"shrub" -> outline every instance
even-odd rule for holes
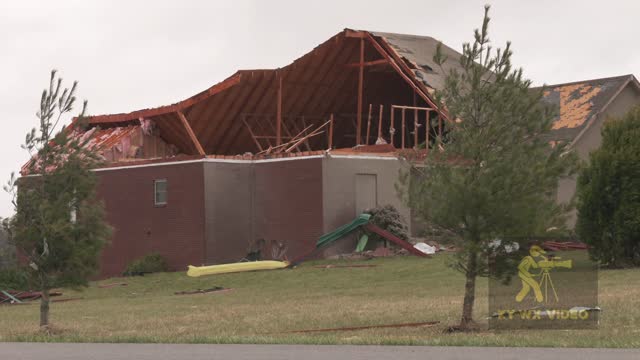
[[[0,290],[28,290],[29,288],[27,274],[14,268],[9,268],[7,269],[0,270]]]
[[[640,105],[627,113],[623,118],[606,122],[602,132],[602,147],[590,154],[590,164],[583,169],[578,179],[577,191],[578,197],[578,220],[576,226],[576,231],[580,239],[591,246],[590,253],[592,258],[609,267],[632,266],[640,266]]]
[[[370,222],[379,227],[390,232],[403,240],[408,240],[409,236],[408,232],[408,228],[403,218],[395,207],[391,205],[385,205],[364,211],[371,215]],[[369,234],[369,239],[375,241],[385,241],[379,235],[373,233]]]
[[[128,265],[124,273],[125,276],[143,275],[147,273],[164,272],[169,271],[168,263],[164,257],[156,253],[152,253],[143,257],[139,259],[135,260]]]

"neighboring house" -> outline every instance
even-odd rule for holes
[[[640,83],[632,74],[621,76],[545,86],[544,101],[557,107],[559,111],[558,117],[554,123],[550,141],[553,147],[562,144],[569,144],[583,161],[588,161],[589,153],[598,148],[601,143],[601,130],[604,122],[608,120],[621,117],[633,107],[640,104]],[[576,189],[576,177],[560,181],[557,194],[557,201],[564,203],[569,202],[574,196]],[[570,228],[574,227],[576,220],[576,211],[574,210],[571,214],[567,224]]]
[[[286,67],[270,70],[243,70],[193,97],[171,105],[119,114],[90,116],[88,130],[74,133],[103,155],[107,164],[97,171],[100,178],[99,193],[105,203],[108,221],[114,228],[112,239],[102,255],[101,276],[119,275],[132,260],[153,252],[164,255],[173,269],[180,270],[188,266],[239,261],[259,249],[263,258],[294,258],[312,251],[319,236],[350,221],[367,208],[388,204],[396,206],[408,222],[412,215],[395,191],[399,171],[407,166],[406,160],[420,160],[433,146],[434,139],[450,125],[446,113],[435,106],[432,93],[444,84],[444,72],[432,61],[438,41],[427,37],[345,29]],[[444,67],[445,71],[458,67],[459,53],[443,45],[443,50],[450,60]],[[354,250],[354,241],[342,241],[324,254]]]

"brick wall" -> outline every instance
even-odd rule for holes
[[[133,168],[113,169],[98,172],[100,179],[98,190],[99,196],[103,199],[108,221],[114,229],[111,242],[102,252],[101,277],[120,275],[128,263],[135,259],[156,251],[167,259],[172,270],[185,270],[188,264],[201,265],[204,261],[204,204],[203,163],[187,163]],[[154,179],[168,179],[168,203],[163,206],[154,206]]]

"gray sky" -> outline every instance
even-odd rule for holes
[[[462,43],[472,40],[472,30],[481,25],[484,0],[362,1],[332,0],[312,1],[191,1],[137,0],[115,1],[30,1],[0,0],[0,116],[3,126],[0,136],[0,180],[4,183],[12,171],[17,171],[29,156],[20,148],[26,132],[35,125],[41,91],[47,84],[50,69],[56,68],[69,85],[74,80],[80,81],[78,94],[81,99],[88,99],[90,114],[124,112],[173,103],[193,95],[224,79],[238,69],[271,68],[285,66],[346,27],[352,28],[433,36],[459,51]],[[531,1],[492,1],[490,36],[494,44],[502,47],[507,39],[513,42],[514,61],[535,84],[549,84],[633,73],[640,74],[640,29],[637,24],[640,1]],[[0,216],[9,216],[12,211],[8,195],[0,190]]]

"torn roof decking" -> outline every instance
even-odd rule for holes
[[[120,114],[104,115],[88,117],[90,125],[101,126],[123,126],[143,118],[155,121],[163,138],[179,147],[184,154],[196,154],[187,129],[182,126],[178,112],[184,114],[197,139],[207,154],[237,154],[252,150],[254,146],[251,135],[243,124],[243,116],[271,114],[275,117],[279,78],[283,79],[282,113],[284,121],[307,116],[310,122],[319,123],[331,113],[355,114],[357,105],[358,68],[361,38],[365,43],[365,62],[369,62],[364,81],[363,114],[369,104],[385,104],[385,116],[388,116],[388,105],[407,102],[415,91],[424,106],[433,106],[428,82],[422,81],[406,58],[401,58],[389,34],[350,30],[346,29],[336,35],[284,68],[264,70],[242,70],[227,79],[188,99],[171,105]],[[336,131],[341,132],[341,127],[348,127],[353,125],[336,123]],[[434,41],[431,37],[429,41],[429,49]]]
[[[557,112],[550,135],[551,141],[572,143],[594,119],[599,114],[604,111],[607,106],[627,84],[634,83],[640,88],[639,84],[633,75],[620,76],[544,86],[543,99],[544,103],[555,107]]]

